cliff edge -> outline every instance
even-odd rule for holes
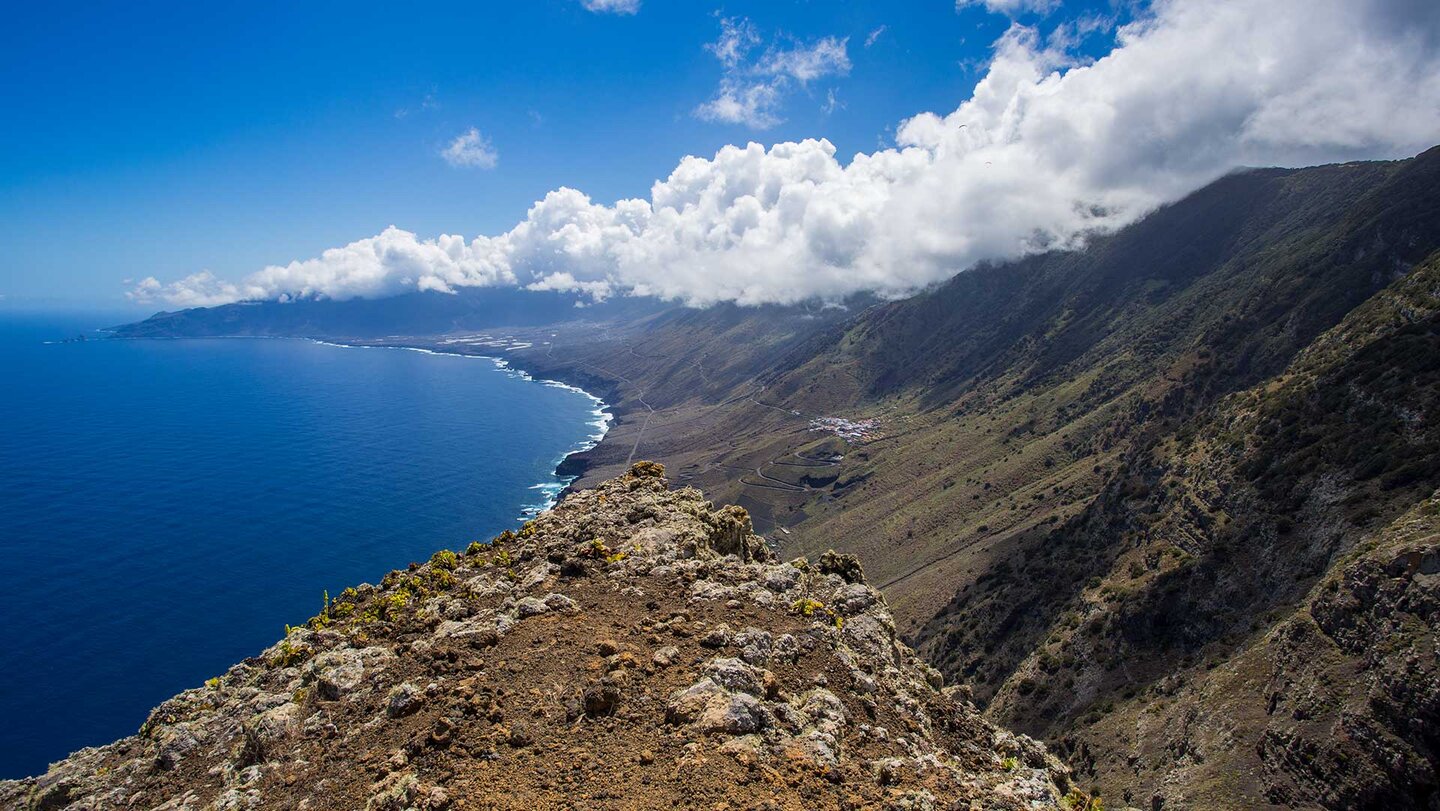
[[[1092,800],[1068,786],[1068,770],[1035,741],[999,729],[898,639],[884,598],[866,584],[855,558],[828,553],[816,561],[776,562],[739,507],[715,508],[696,489],[669,490],[661,466],[642,461],[621,477],[574,494],[518,531],[387,575],[380,585],[348,589],[313,619],[258,656],[158,706],[137,734],[104,747],[81,750],[37,778],[0,783],[0,807],[35,809],[213,809],[762,808],[1029,809],[1090,807]]]

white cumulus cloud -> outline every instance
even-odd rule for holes
[[[774,49],[766,53],[757,68],[760,73],[775,76],[788,76],[804,84],[828,75],[844,75],[851,69],[851,63],[847,54],[848,38],[824,37],[811,44],[784,49]]]
[[[589,11],[599,13],[607,13],[631,15],[637,14],[640,9],[641,4],[640,0],[581,0],[582,6]]]
[[[721,18],[721,37],[705,47],[721,62],[724,72],[714,98],[696,107],[694,115],[702,120],[743,125],[759,130],[767,129],[781,123],[780,105],[794,86],[803,86],[822,77],[848,74],[851,65],[847,52],[848,39],[824,37],[810,43],[772,44],[753,61],[749,55],[763,41],[752,23],[743,18]]]
[[[721,18],[721,35],[716,41],[705,46],[727,69],[735,69],[741,64],[751,49],[761,41],[758,31],[747,18]]]
[[[981,6],[993,13],[1004,14],[1011,17],[1030,12],[1045,14],[1053,10],[1061,5],[1061,0],[956,0],[956,11],[972,6]]]
[[[745,304],[833,299],[864,290],[897,296],[948,277],[980,261],[1081,244],[1090,234],[1120,226],[1240,165],[1304,165],[1337,160],[1407,156],[1432,145],[1440,134],[1440,5],[1413,0],[1158,0],[1144,17],[1120,29],[1113,51],[1092,63],[1072,58],[1064,35],[1045,42],[1035,30],[1015,24],[996,44],[988,72],[969,97],[948,113],[920,113],[898,126],[895,146],[841,160],[828,140],[726,146],[710,158],[687,157],[644,198],[601,204],[568,187],[549,193],[512,230],[493,236],[423,240],[398,228],[284,267],[270,267],[232,285],[204,273],[167,285],[147,278],[134,294],[181,305],[290,296],[378,296],[406,290],[501,284],[582,291],[593,296],[651,294],[702,305],[728,300]],[[734,66],[765,64],[741,35],[733,51],[717,42],[717,55],[735,53]]]
[[[770,129],[783,121],[778,110],[783,96],[781,85],[771,80],[759,80],[737,79],[728,77],[722,80],[714,98],[696,107],[695,116],[706,121],[744,125],[757,130]]]
[[[482,135],[476,128],[471,127],[455,139],[440,152],[441,156],[453,166],[460,167],[488,169],[494,168],[498,164],[499,154],[489,140]]]
[[[390,226],[376,236],[324,251],[318,257],[265,268],[237,283],[222,281],[206,270],[166,285],[151,276],[141,280],[129,294],[134,301],[162,301],[178,307],[208,306],[246,300],[285,300],[320,296],[339,299],[359,297],[379,298],[419,290],[451,292],[457,287],[515,284],[516,278],[498,254],[492,252],[492,241],[481,238],[467,244],[463,237],[443,235],[436,239],[420,239],[413,233]]]

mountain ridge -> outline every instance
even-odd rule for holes
[[[854,558],[832,555],[780,563],[752,533],[744,510],[711,505],[694,489],[670,490],[660,465],[641,461],[623,476],[570,496],[530,523],[459,553],[442,549],[427,562],[347,590],[265,652],[158,706],[136,735],[104,747],[79,751],[39,778],[0,783],[0,804],[13,808],[327,809],[763,807],[781,809],[953,806],[1019,809],[1087,807],[1091,799],[1068,783],[1068,770],[1037,742],[999,730],[896,639],[882,597],[868,587]]]
[[[1278,589],[1279,603],[1237,596],[1238,606],[1213,606],[1166,627],[1164,618],[1186,615],[1161,603],[1104,602],[1131,579],[1126,532],[1172,532],[1144,500],[1164,482],[1136,474],[1136,465],[1221,416],[1215,404],[1283,376],[1296,360],[1360,336],[1338,325],[1407,284],[1431,284],[1432,253],[1440,246],[1439,154],[1434,149],[1410,161],[1237,174],[1075,254],[1032,257],[1013,265],[975,270],[914,299],[874,307],[833,329],[820,352],[786,368],[766,368],[760,401],[711,419],[708,431],[683,428],[640,445],[704,487],[745,505],[790,550],[809,553],[823,537],[864,559],[890,598],[906,637],[951,677],[969,684],[993,718],[1055,742],[1108,797],[1154,806],[1427,807],[1434,799],[1435,743],[1421,739],[1403,743],[1405,767],[1388,774],[1373,754],[1348,749],[1325,769],[1276,766],[1324,737],[1257,722],[1230,743],[1212,727],[1157,755],[1137,755],[1156,737],[1119,734],[1155,696],[1145,691],[1246,655],[1247,648],[1227,641],[1167,673],[1135,682],[1129,661],[1164,661],[1159,650],[1106,655],[1121,679],[1048,641],[1070,639],[1073,608],[1100,603],[1101,631],[1150,622],[1160,638],[1184,639],[1192,628],[1282,625],[1306,590]],[[1401,501],[1373,516],[1382,526],[1352,534],[1319,557],[1268,567],[1270,581],[1316,584],[1408,505]],[[824,415],[880,419],[883,436],[856,444],[817,439],[807,420]],[[1361,444],[1343,422],[1324,429],[1330,449],[1303,464],[1330,471]],[[1347,357],[1334,374],[1371,362],[1381,374],[1405,369],[1406,351],[1375,351],[1375,358]],[[1407,499],[1421,499],[1438,484],[1434,465],[1408,468]],[[1327,735],[1363,728],[1386,740],[1404,740],[1382,722],[1335,719]],[[1436,396],[1423,388],[1413,396],[1414,419],[1427,426]],[[672,360],[626,377],[669,381],[681,365]],[[1265,754],[1236,761],[1232,776],[1203,764],[1251,750]],[[1401,467],[1439,457],[1435,447],[1420,441]],[[844,456],[817,480],[803,459]],[[1074,699],[1068,710],[1052,713],[1038,689]],[[1432,629],[1414,637],[1421,652],[1437,620],[1422,609],[1410,619]],[[1415,690],[1432,673],[1422,657],[1405,683]],[[1335,659],[1323,633],[1311,639],[1317,658]],[[1176,718],[1150,713],[1154,729],[1183,728]],[[1284,737],[1287,746],[1265,748],[1246,735]],[[1326,520],[1286,517],[1300,534]],[[1028,572],[1026,563],[1049,554],[1057,566]],[[1429,713],[1422,689],[1411,694],[1412,712]],[[1076,694],[1066,680],[1079,675],[1097,684]],[[1100,527],[1089,534],[1064,529],[1087,519]],[[1216,530],[1200,524],[1180,534],[1208,538]],[[1304,466],[1278,473],[1280,481],[1297,483]],[[1202,566],[1222,576],[1239,559]],[[1328,401],[1307,419],[1318,420],[1341,405]],[[603,446],[592,453],[601,472],[610,458]],[[678,392],[697,383],[682,377],[667,385]],[[1273,543],[1263,534],[1251,542],[1261,553]],[[1141,572],[1170,566],[1140,558]],[[1430,599],[1422,576],[1413,600]],[[1412,297],[1404,305],[1423,314],[1427,305]],[[1037,598],[1054,607],[1033,618]]]
[[[1145,807],[1435,807],[1440,743],[1405,724],[1434,717],[1435,585],[1423,530],[1440,474],[1432,423],[1440,397],[1433,387],[1434,319],[1440,240],[1439,147],[1407,160],[1236,172],[1078,250],[977,267],[908,299],[814,312],[799,309],[670,311],[638,324],[562,328],[506,356],[536,374],[600,386],[620,417],[601,445],[566,462],[582,486],[618,473],[638,456],[663,460],[674,478],[746,508],[763,534],[791,554],[816,555],[830,546],[858,556],[888,599],[901,635],[951,679],[966,684],[989,717],[1048,740],[1107,797]],[[1393,652],[1401,670],[1358,649],[1345,624],[1410,629]],[[1327,699],[1290,707],[1296,690]]]

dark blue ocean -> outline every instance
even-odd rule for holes
[[[567,452],[588,445],[603,428],[595,400],[580,392],[526,379],[487,360],[392,349],[352,349],[295,340],[245,339],[47,342],[116,322],[104,316],[0,315],[0,684],[0,778],[35,774],[78,747],[105,743],[136,731],[150,707],[256,653],[320,609],[323,592],[381,578],[387,571],[513,527],[520,513],[559,490],[553,468]]]

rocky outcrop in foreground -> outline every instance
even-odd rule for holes
[[[668,491],[661,466],[640,462],[626,475],[576,494],[520,529],[460,553],[440,551],[427,563],[343,593],[318,616],[257,657],[160,705],[134,737],[74,754],[41,777],[0,784],[3,808],[311,809],[762,808],[1028,809],[1088,807],[1090,800],[1068,786],[1068,771],[1038,743],[997,728],[896,638],[891,615],[852,557],[827,554],[818,561],[774,561],[739,507],[714,508],[696,489]]]

